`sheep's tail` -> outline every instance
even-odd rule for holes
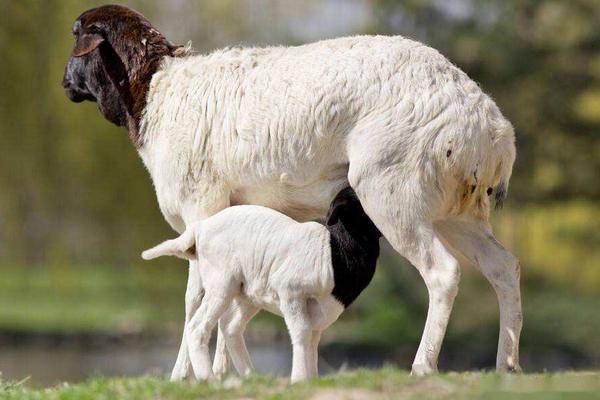
[[[508,188],[508,179],[504,179],[496,186],[494,200],[495,198],[495,209],[500,209],[502,208],[504,204],[504,200],[506,199]]]
[[[163,256],[174,256],[185,259],[192,260],[196,260],[195,241],[196,233],[200,227],[199,224],[194,224],[189,227],[177,238],[166,241],[152,248],[147,250],[142,253],[142,258],[148,260]]]
[[[460,214],[466,212],[474,213],[484,219],[489,218],[490,201],[493,196],[496,210],[502,207],[507,196],[508,188],[516,153],[513,128],[509,122],[501,117],[491,121],[490,131],[471,136],[471,142],[462,142],[462,147],[454,151],[446,150],[442,154],[443,159],[447,160],[451,173],[459,183],[459,189],[451,195],[458,196],[454,202],[454,214]]]
[[[507,196],[509,183],[512,174],[512,170],[516,155],[516,151],[514,141],[514,132],[512,126],[505,120],[496,133],[494,142],[492,147],[493,157],[497,163],[496,169],[493,178],[491,187],[494,193],[495,209],[501,209]]]

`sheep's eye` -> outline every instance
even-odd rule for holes
[[[99,25],[95,24],[90,24],[92,25],[88,26],[86,30],[90,33],[100,33],[101,31],[101,29]]]

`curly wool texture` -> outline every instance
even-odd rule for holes
[[[448,197],[447,208],[458,214],[478,198],[487,203],[487,189],[502,183],[507,185],[515,155],[513,130],[490,98],[460,70],[435,50],[403,37],[359,36],[325,41],[297,47],[235,48],[184,58],[166,58],[163,66],[153,77],[141,125],[144,141],[141,153],[157,185],[161,206],[166,209],[177,208],[173,193],[160,196],[162,181],[169,182],[169,189],[184,192],[198,183],[207,186],[199,196],[212,196],[209,186],[228,187],[234,202],[267,205],[300,220],[322,217],[331,197],[345,184],[347,163],[378,151],[379,167],[421,174]],[[453,180],[463,187],[477,186],[476,194],[465,199]],[[170,174],[170,178],[160,180],[163,174]],[[164,171],[166,165],[176,170]]]
[[[354,189],[367,215],[396,250],[418,269],[429,291],[430,306],[423,334],[412,368],[415,375],[436,372],[437,360],[460,279],[459,260],[478,266],[496,291],[500,307],[500,334],[496,367],[498,371],[519,371],[518,345],[522,322],[518,260],[495,240],[489,224],[489,188],[495,188],[497,204],[504,200],[515,157],[514,131],[492,100],[464,73],[434,49],[401,37],[360,36],[323,41],[298,47],[236,48],[181,58],[165,58],[163,65],[153,76],[140,126],[140,154],[151,174],[162,213],[173,228],[182,233],[186,226],[235,204],[265,205],[300,221],[323,218],[333,196],[348,184]],[[186,296],[186,316],[196,308],[198,266],[192,261]],[[189,372],[186,334],[171,378],[180,379]],[[225,350],[220,330],[214,366],[218,374],[226,371]]]

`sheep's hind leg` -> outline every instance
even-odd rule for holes
[[[522,316],[520,286],[520,266],[516,257],[502,246],[495,238],[488,224],[474,218],[456,218],[442,221],[436,224],[436,228],[458,256],[463,257],[470,263],[479,268],[495,290],[498,300],[500,311],[500,329],[496,365],[497,372],[520,372],[521,368],[519,364],[519,339],[522,326]]]
[[[437,372],[437,361],[459,284],[460,276],[460,268],[458,262],[446,248],[435,231],[431,221],[438,210],[440,197],[435,188],[422,181],[419,174],[408,174],[401,163],[384,168],[378,164],[372,165],[360,158],[357,163],[350,162],[349,180],[350,184],[356,192],[366,212],[395,250],[405,257],[417,268],[428,289],[429,301],[427,317],[420,344],[412,366],[412,374],[421,375]]]

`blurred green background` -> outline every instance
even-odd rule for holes
[[[402,34],[437,48],[481,85],[496,101],[516,128],[518,153],[507,206],[493,215],[497,237],[521,259],[524,312],[522,363],[526,370],[600,367],[600,0],[412,0],[398,1],[376,0],[275,1],[259,0],[135,0],[122,2],[144,13],[172,42],[185,44],[190,39],[198,52],[234,45],[298,44],[325,38],[356,34]],[[74,104],[68,101],[60,85],[64,66],[72,47],[71,24],[80,13],[103,2],[66,0],[0,0],[0,215],[0,354],[4,336],[13,337],[7,346],[19,345],[19,338],[33,335],[74,335],[101,332],[116,335],[148,335],[178,339],[183,319],[183,298],[187,273],[184,262],[173,259],[143,264],[139,252],[173,234],[158,210],[151,182],[125,131],[107,123],[92,103]],[[415,270],[393,251],[386,249],[372,286],[324,338],[334,348],[364,348],[384,352],[386,358],[407,368],[417,347],[426,314],[427,300],[425,288]],[[493,367],[497,343],[498,311],[494,293],[478,272],[466,268],[441,357],[441,368]],[[264,316],[250,327],[250,336],[281,337],[283,325],[276,318]]]

